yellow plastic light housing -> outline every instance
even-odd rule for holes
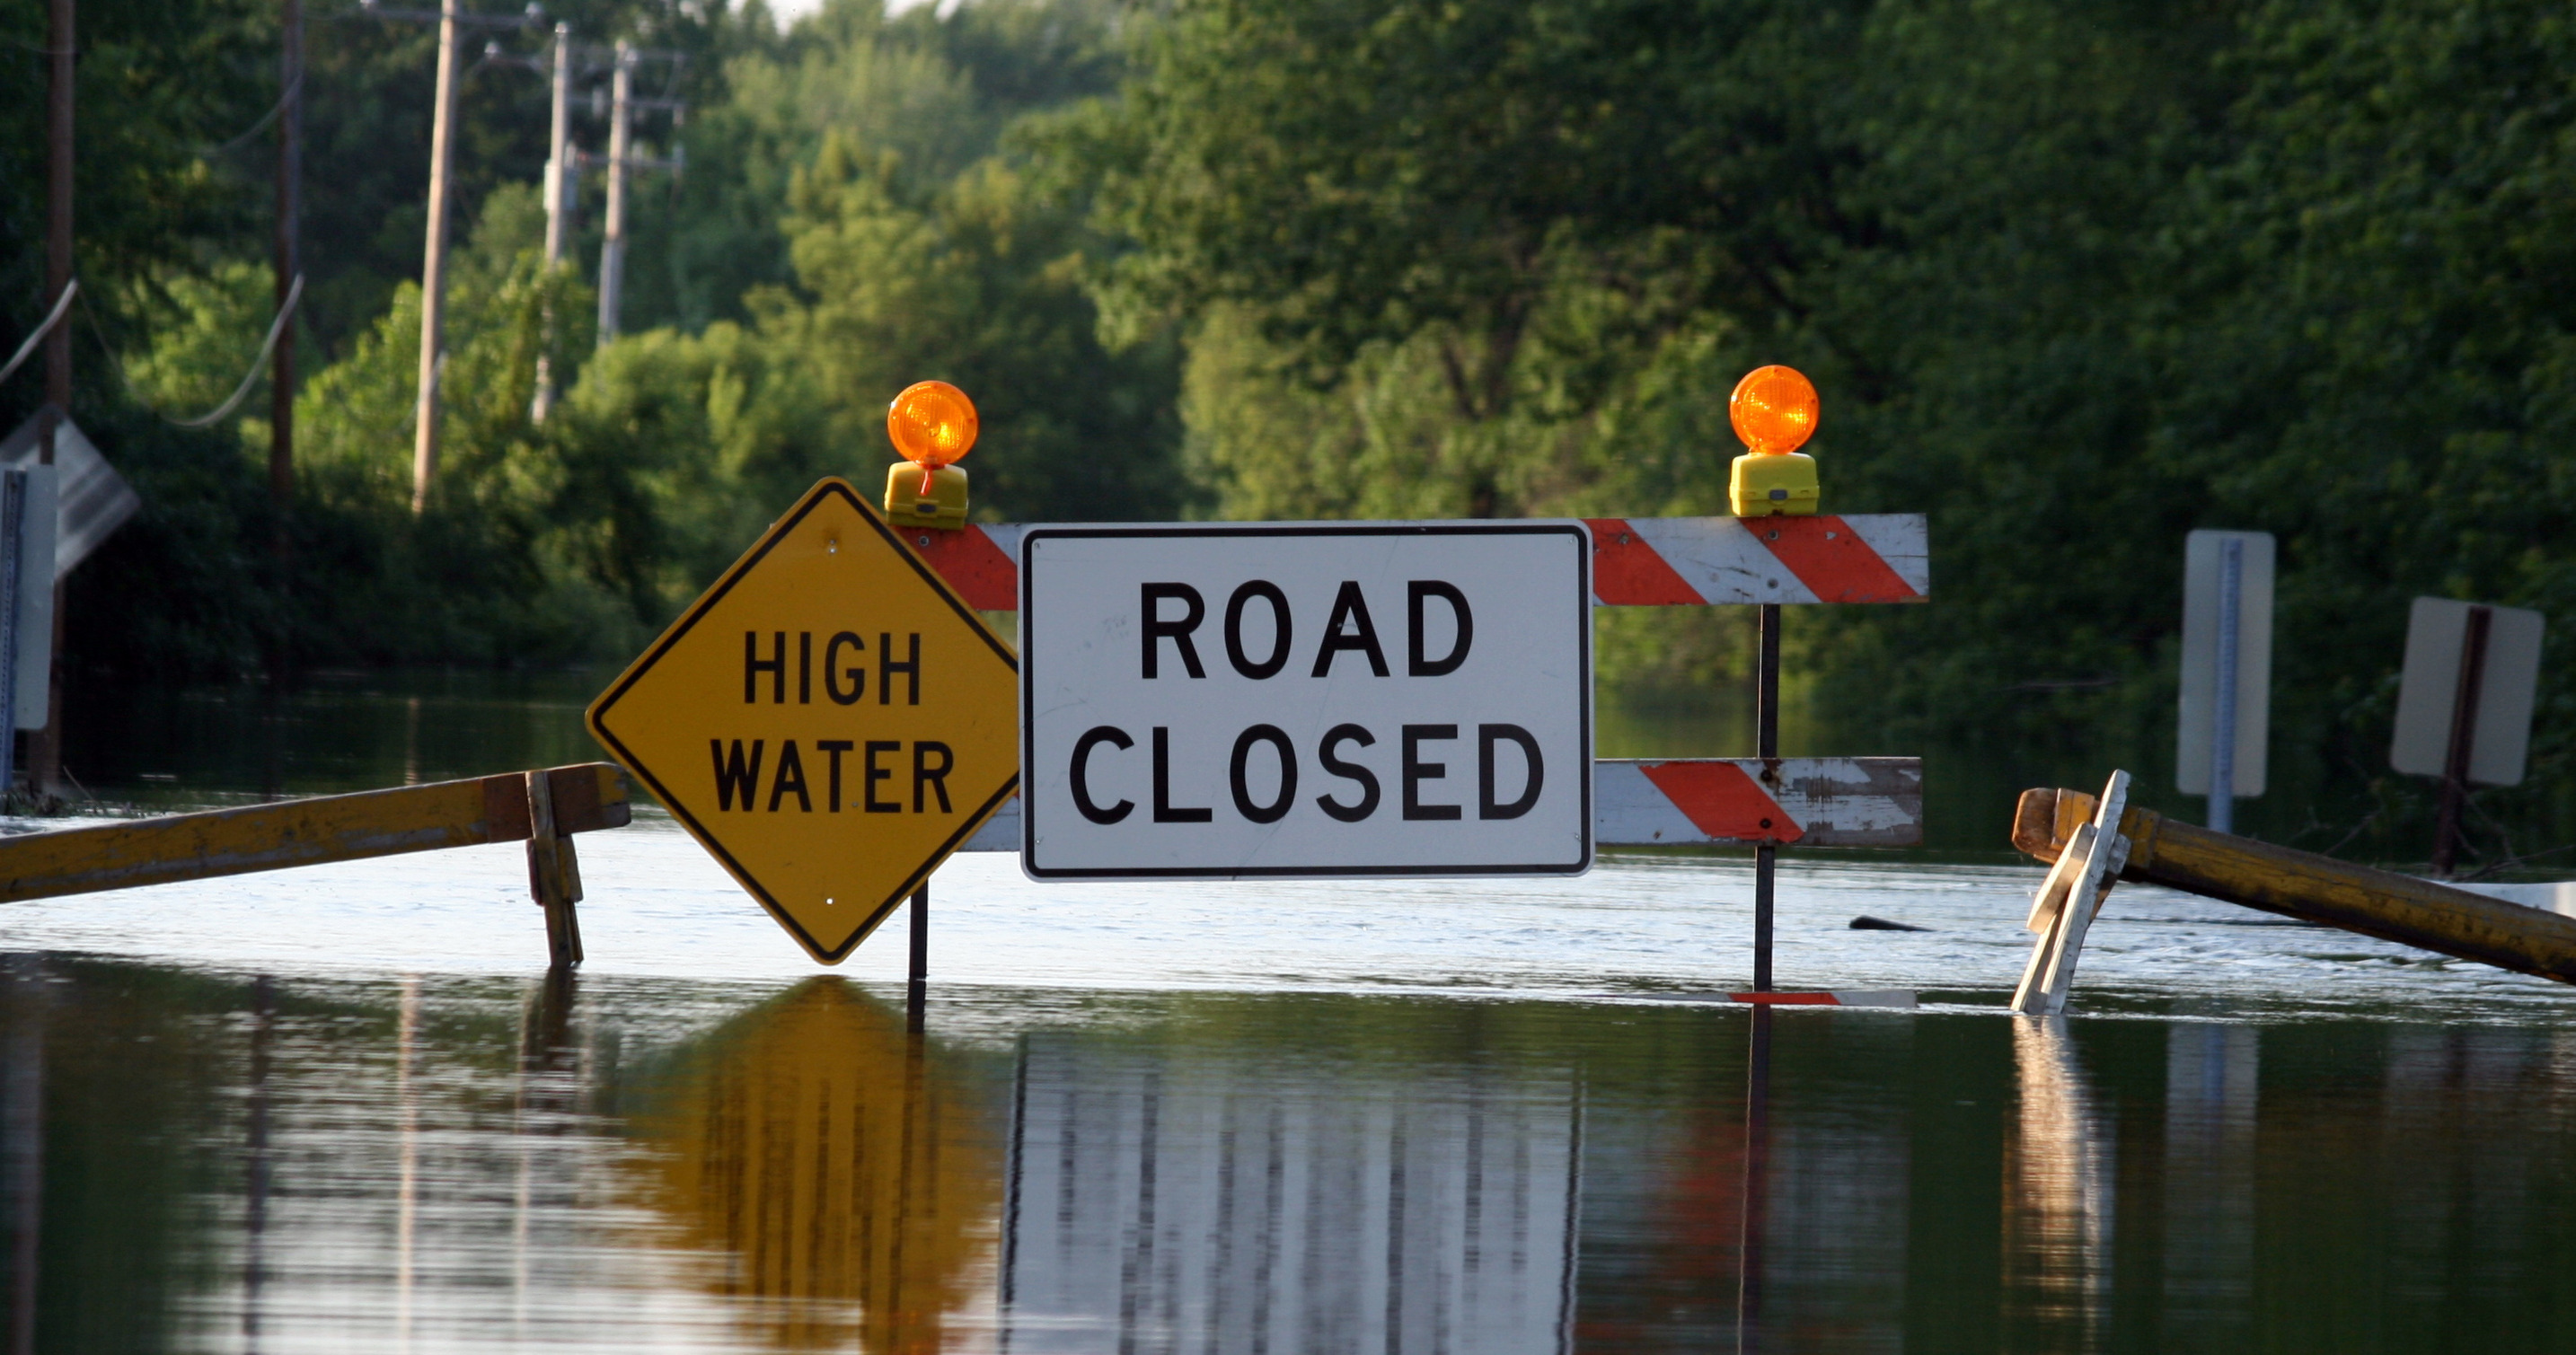
[[[1757,455],[1783,455],[1796,452],[1815,432],[1821,408],[1815,388],[1804,375],[1786,365],[1764,365],[1745,376],[1736,387],[1730,401],[1730,422],[1738,437]]]

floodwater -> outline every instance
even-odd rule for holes
[[[587,966],[552,982],[519,848],[483,848],[26,904],[0,911],[0,1292],[10,1350],[1151,1352],[2488,1351],[2576,1349],[2576,1049],[2567,988],[2163,892],[2122,887],[2095,928],[2070,1019],[2025,1021],[2000,1010],[2028,947],[2020,923],[2037,868],[1984,861],[1786,853],[1778,967],[1787,986],[1918,989],[1920,1009],[1746,1011],[1691,999],[1744,984],[1751,881],[1742,855],[1615,855],[1582,880],[1154,886],[1032,884],[1002,855],[958,857],[934,882],[926,1031],[906,1032],[901,919],[836,971],[819,971],[663,816],[581,838]],[[583,758],[578,695],[537,684],[400,691],[352,681],[274,703],[222,693],[135,704],[126,741],[73,742],[103,800],[166,806],[462,775]],[[1861,913],[1930,930],[1853,931]]]

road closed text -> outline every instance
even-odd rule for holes
[[[1589,537],[1578,524],[1515,523],[1226,528],[1034,529],[1022,543],[1024,867],[1046,877],[1576,873],[1590,864]]]

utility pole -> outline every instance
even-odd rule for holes
[[[281,103],[276,181],[274,282],[281,319],[278,341],[272,357],[270,488],[276,518],[274,552],[282,563],[289,550],[287,519],[293,486],[293,400],[295,384],[296,321],[286,310],[289,294],[300,271],[300,189],[302,49],[302,0],[282,0]]]
[[[569,105],[574,52],[568,23],[555,24],[551,66],[550,136],[547,175],[547,224],[544,259],[550,269],[562,262],[569,223],[568,218],[577,173],[569,157]]]
[[[612,107],[607,210],[599,278],[598,343],[603,347],[619,335],[625,250],[626,199],[630,171],[637,169],[669,169],[676,173],[684,167],[684,152],[676,145],[670,159],[640,159],[632,154],[632,118],[637,108],[671,111],[675,128],[685,114],[685,101],[635,97],[632,87],[632,74],[639,61],[649,57],[680,61],[681,53],[639,50],[623,40],[616,45],[612,81]]]
[[[397,8],[361,0],[360,12],[383,18],[438,22],[439,37],[432,136],[432,156],[422,293],[422,330],[416,403],[413,512],[424,511],[437,463],[440,401],[439,380],[443,357],[444,269],[451,204],[450,195],[453,154],[453,130],[459,75],[456,66],[460,27],[517,28],[533,25],[542,17],[543,7],[532,0],[521,18],[465,13],[458,0],[443,0],[438,11]]]
[[[75,0],[48,0],[48,51],[50,79],[48,103],[48,230],[46,260],[46,299],[49,306],[58,303],[74,278],[74,143],[76,23]],[[62,581],[57,577],[53,602],[53,656],[47,724],[29,737],[28,755],[31,789],[39,796],[51,794],[61,775],[62,656],[66,609]],[[67,314],[46,338],[46,398],[54,411],[39,442],[39,461],[49,466],[56,461],[56,420],[67,418],[72,400],[71,328]],[[14,731],[0,731],[0,745],[14,738]]]
[[[616,44],[612,80],[612,107],[606,221],[598,286],[597,342],[604,347],[618,335],[625,244],[624,235],[625,205],[631,137],[632,76],[636,60],[631,43],[621,40]]]
[[[49,308],[60,299],[73,277],[74,140],[76,23],[75,0],[49,0],[48,201],[45,302]],[[67,414],[72,397],[71,323],[58,323],[45,340],[47,401]],[[54,462],[53,434],[49,426],[39,451],[44,465]]]
[[[545,181],[547,223],[544,252],[545,268],[550,277],[562,266],[577,173],[570,154],[568,118],[573,55],[569,24],[555,24],[551,69],[551,112],[549,153]],[[550,359],[555,339],[553,314],[550,305],[545,318],[544,345],[539,354],[536,376],[536,391],[531,411],[532,421],[542,423],[548,417],[555,394],[555,380]]]
[[[497,42],[487,43],[481,65],[517,66],[551,77],[549,153],[544,180],[547,220],[544,260],[548,275],[562,267],[581,155],[571,148],[569,138],[570,89],[579,52],[571,41],[570,25],[558,22],[554,27],[551,56],[544,60],[506,55]],[[556,392],[551,358],[555,343],[555,315],[549,302],[543,316],[543,336],[535,373],[536,389],[530,407],[530,421],[541,424],[548,417]]]
[[[440,11],[427,228],[421,304],[422,314],[415,421],[413,512],[417,515],[425,510],[437,463],[440,405],[438,384],[443,358],[444,269],[450,209],[449,194],[453,155],[452,126],[454,117],[459,0],[442,0]]]

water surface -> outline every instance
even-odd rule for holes
[[[1782,874],[1780,973],[1791,986],[1918,989],[1920,1010],[1747,1012],[1701,999],[1745,982],[1751,882],[1741,855],[1619,854],[1577,881],[1036,885],[999,855],[957,858],[934,881],[927,1030],[905,1030],[900,929],[819,972],[666,817],[647,811],[633,828],[581,838],[587,967],[552,981],[517,847],[483,848],[9,906],[0,940],[0,1180],[11,1348],[71,1351],[1770,1351],[2494,1351],[2576,1347],[2560,1277],[2576,1264],[2576,1055],[2564,987],[2168,893],[2123,887],[2095,929],[2069,1020],[2017,1020],[1999,1010],[2030,940],[2019,927],[2036,867],[1793,852]],[[128,743],[91,745],[108,796],[179,805],[578,761],[578,684],[540,675],[518,692],[320,686],[266,709],[225,694],[137,709]],[[1862,912],[1931,930],[1850,931]]]

